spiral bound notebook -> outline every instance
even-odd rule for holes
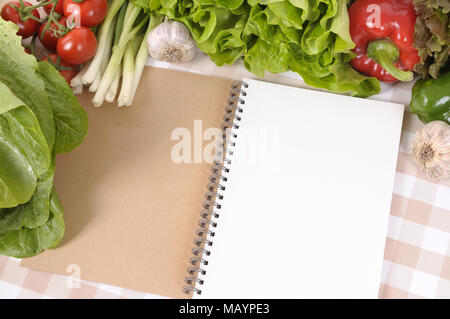
[[[57,157],[55,184],[65,209],[66,234],[61,245],[55,249],[22,261],[22,266],[175,298],[214,298],[377,297],[378,292],[403,112],[401,105],[295,88],[247,79],[241,84],[227,79],[146,67],[133,107],[120,109],[110,105],[94,109],[90,104],[91,94],[85,94],[79,98],[89,115],[89,132],[83,144],[70,154]]]
[[[233,83],[223,125],[226,142],[222,159],[213,165],[198,231],[186,281],[185,293],[194,292],[194,297],[221,298],[376,298],[379,291],[385,242],[404,106],[277,85],[244,78],[243,84]]]

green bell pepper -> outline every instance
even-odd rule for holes
[[[437,79],[421,79],[416,82],[413,88],[410,106],[412,113],[417,114],[420,120],[425,123],[435,120],[439,120],[444,121],[448,124],[450,124],[450,71],[443,74]]]

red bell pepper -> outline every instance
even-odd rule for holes
[[[354,68],[366,75],[375,77],[382,81],[392,82],[397,80],[406,81],[412,80],[414,67],[420,60],[418,52],[413,46],[414,38],[414,27],[417,15],[414,9],[413,0],[357,0],[349,7],[350,29],[350,34],[356,46],[354,50],[356,57],[350,61]]]

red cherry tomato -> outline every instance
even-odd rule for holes
[[[97,46],[97,42],[96,38],[94,34],[89,28],[85,27],[80,27],[72,30],[67,34],[63,37],[58,40],[57,47],[57,52],[60,57],[65,61],[69,63],[77,65],[82,64],[86,62],[92,58],[95,54]]]
[[[56,52],[58,39],[62,36],[55,35],[54,29],[55,30],[60,30],[59,26],[56,23],[52,22],[45,32],[46,33],[43,33],[45,28],[48,24],[48,22],[44,22],[39,28],[38,35],[39,39],[46,49],[52,52]],[[66,18],[62,15],[58,22],[60,24],[64,26],[66,26]]]
[[[56,6],[54,12],[55,12],[62,15],[63,13],[64,15],[63,4],[63,0],[56,0]],[[44,11],[48,14],[50,13],[53,6],[53,4],[48,4],[44,6]]]
[[[85,0],[79,3],[73,0],[64,0],[64,13],[67,18],[72,15],[74,15],[75,23],[77,23],[77,16],[79,16],[79,23],[83,26],[89,27],[93,27],[97,25],[102,22],[106,15],[108,8],[107,0]]]
[[[22,21],[20,18],[19,12],[12,5],[16,6],[20,10],[22,9],[19,1],[11,1],[4,6],[1,11],[1,17],[7,21],[11,21],[20,27],[16,35],[22,36],[24,39],[29,37],[36,33],[41,22],[39,22],[30,17],[32,15],[39,20],[40,17],[38,11],[35,9],[31,11],[31,15]],[[24,1],[24,6],[27,7],[32,6],[32,4],[28,2]]]
[[[58,70],[58,67],[69,68],[71,68],[71,70],[59,70],[59,73],[65,78],[66,82],[70,85],[70,81],[71,81],[73,77],[75,77],[77,73],[76,66],[75,66],[60,59],[59,64],[58,63],[58,55],[54,53],[53,53],[46,56],[41,60],[49,61],[49,57],[51,62]]]

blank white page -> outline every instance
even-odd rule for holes
[[[197,287],[202,290],[201,298],[376,298],[379,291],[384,251],[404,107],[396,104],[277,85],[245,78],[247,96],[241,96],[245,102],[235,141],[234,154],[227,157],[232,161],[223,193],[223,200],[217,200],[221,207],[209,256],[203,285]]]

